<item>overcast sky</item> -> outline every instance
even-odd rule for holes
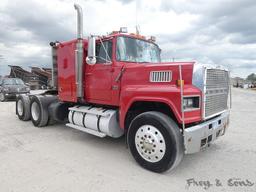
[[[256,0],[250,0],[140,0],[136,1],[130,0],[85,0],[81,1],[57,0],[0,0],[0,76],[9,73],[9,64],[22,66],[26,68],[30,66],[51,66],[50,49],[49,42],[57,40],[62,41],[69,40],[76,37],[76,13],[73,7],[74,2],[81,4],[84,11],[84,35],[92,34],[103,35],[114,30],[118,30],[122,26],[127,26],[130,33],[135,31],[136,22],[140,27],[141,34],[149,36],[151,35],[156,36],[157,42],[160,46],[162,50],[162,57],[165,59],[188,60],[195,60],[201,63],[209,63],[225,65],[230,68],[233,76],[238,76],[245,77],[252,72],[256,73],[256,21],[255,17],[256,9]]]

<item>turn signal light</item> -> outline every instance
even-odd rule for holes
[[[177,85],[178,87],[183,86],[184,86],[184,80],[177,80]]]

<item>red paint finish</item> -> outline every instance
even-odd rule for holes
[[[111,84],[112,78],[112,66],[109,64],[96,64],[92,66],[90,65],[86,65],[85,81],[86,83],[85,88],[86,86],[86,100],[89,102],[93,102],[93,101],[101,103],[108,103],[108,101],[111,105],[112,95],[112,91],[111,87],[112,83]]]
[[[120,86],[120,82],[116,82],[115,80],[119,73],[121,69],[121,67],[116,65],[116,63],[113,59],[112,63],[97,63],[94,65],[86,65],[85,76],[85,100],[90,103],[100,104],[114,106],[119,106],[119,98]],[[112,58],[115,58],[115,39],[113,38],[107,38],[106,40],[112,41]]]
[[[74,63],[75,57],[75,53],[74,51],[76,47],[76,42],[75,40],[63,43],[58,46],[57,56],[58,68],[58,88],[59,98],[64,101],[77,102],[75,94],[76,90],[75,81],[75,68]]]
[[[124,115],[132,104],[137,101],[152,101],[161,102],[167,104],[171,108],[179,123],[182,123],[181,116],[181,104],[180,87],[176,87],[176,82],[179,78],[179,65],[182,65],[182,73],[185,84],[184,89],[184,95],[197,95],[201,96],[200,90],[196,88],[192,85],[192,80],[193,62],[189,63],[172,63],[150,64],[132,64],[126,65],[126,71],[122,79],[121,91],[120,100],[120,124],[123,128],[125,119]],[[160,70],[172,70],[172,81],[169,83],[159,83],[149,82],[149,76],[151,71],[157,71]],[[185,112],[185,123],[189,123],[199,121],[201,120],[201,110],[190,112]]]
[[[121,34],[115,34],[105,38],[109,40],[111,36],[112,45],[112,63],[96,64],[92,66],[86,64],[85,61],[87,49],[87,41],[84,39],[84,89],[85,95],[84,99],[86,103],[99,104],[119,107],[120,128],[124,128],[124,123],[126,114],[132,104],[137,101],[144,101],[161,102],[167,104],[171,109],[175,115],[179,123],[182,123],[181,114],[180,87],[177,87],[176,82],[179,78],[179,65],[182,65],[182,75],[185,83],[184,90],[184,95],[197,95],[201,96],[201,91],[192,85],[193,66],[194,62],[186,62],[158,63],[154,64],[144,63],[137,63],[119,62],[115,60],[116,56],[115,52],[116,48],[116,37]],[[67,102],[77,102],[76,95],[75,70],[75,59],[74,55],[76,47],[75,45],[76,40],[62,43],[58,46],[57,54],[58,60],[58,72],[59,100]],[[168,70],[172,71],[172,81],[167,83],[155,83],[149,81],[150,73],[152,71],[160,71],[162,70]],[[196,110],[198,111],[185,112],[185,123],[189,123],[201,121],[201,110]],[[120,79],[117,79],[123,67],[124,73]],[[129,35],[132,37],[137,37],[134,35]]]

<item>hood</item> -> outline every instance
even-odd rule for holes
[[[25,85],[4,85],[1,87],[6,88],[9,90],[7,91],[11,93],[14,92],[23,92],[27,91],[27,86]]]
[[[157,72],[161,71],[165,72],[166,71],[170,72],[171,76],[171,84],[175,84],[176,80],[180,79],[179,72],[179,66],[181,66],[182,72],[182,78],[185,82],[185,84],[192,84],[193,71],[193,67],[195,63],[196,62],[167,62],[165,63],[127,63],[124,65],[125,71],[124,78],[129,80],[130,83],[135,83],[139,81],[147,81],[148,83],[150,76],[151,72]]]

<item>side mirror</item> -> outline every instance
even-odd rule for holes
[[[96,40],[94,36],[90,36],[88,39],[88,53],[86,59],[86,63],[90,65],[94,65],[96,62]]]

